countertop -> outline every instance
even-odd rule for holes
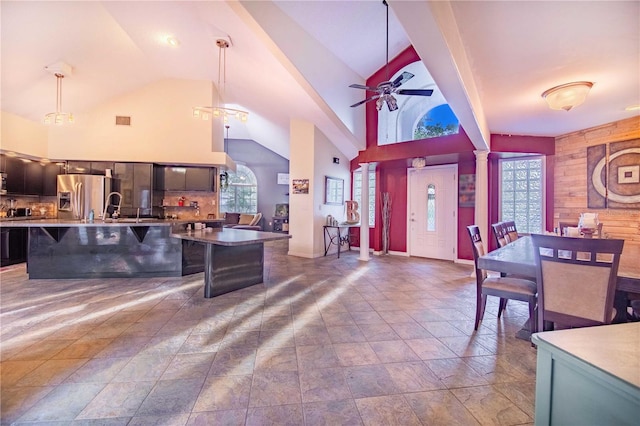
[[[171,236],[185,240],[189,240],[204,243],[226,246],[235,246],[246,245],[271,241],[287,239],[291,239],[291,235],[286,234],[251,230],[226,228],[216,229],[209,228],[209,229],[178,232],[171,233]]]
[[[224,223],[225,219],[203,219],[199,220],[167,219],[162,219],[142,218],[138,220],[134,218],[122,218],[115,220],[110,219],[104,222],[101,220],[95,220],[92,222],[80,220],[56,219],[43,219],[31,216],[31,219],[23,218],[10,218],[10,220],[4,220],[0,221],[0,226],[23,227],[27,228],[36,227],[93,227],[116,226],[170,226],[187,224],[192,223]]]
[[[574,356],[597,368],[621,379],[635,386],[640,387],[640,340],[640,322],[580,328],[537,333],[532,336],[532,342],[538,345],[548,344]]]

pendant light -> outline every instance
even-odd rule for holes
[[[61,62],[44,68],[49,72],[53,73],[56,78],[56,108],[55,112],[46,113],[43,120],[44,124],[50,125],[52,124],[61,126],[61,125],[74,123],[74,117],[72,113],[62,112],[62,81],[66,74],[70,76],[72,67],[67,64]]]
[[[218,79],[217,90],[218,94],[217,99],[217,106],[197,106],[192,108],[192,113],[194,118],[200,118],[203,120],[209,120],[210,117],[221,117],[226,124],[229,117],[234,117],[242,122],[246,122],[248,119],[248,111],[220,106],[220,92],[224,93],[226,86],[226,51],[231,45],[229,40],[221,38],[216,40],[216,44],[219,48],[218,73]],[[221,76],[222,78],[222,85],[221,82]]]

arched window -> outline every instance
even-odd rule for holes
[[[431,109],[425,114],[420,119],[415,126],[413,140],[423,139],[455,134],[459,133],[459,121],[451,109],[448,104],[443,104]]]
[[[257,180],[255,175],[251,169],[244,165],[238,164],[235,173],[228,171],[228,186],[225,188],[221,188],[220,199],[220,213],[230,212],[237,213],[257,213]]]
[[[398,109],[390,112],[385,104],[378,113],[378,130],[377,139],[378,145],[384,145],[458,133],[459,123],[441,92],[437,88],[433,79],[420,60],[407,65],[397,72],[390,80],[392,81],[405,71],[415,75],[402,85],[402,89],[434,89],[432,96],[401,95],[394,96],[397,100]]]

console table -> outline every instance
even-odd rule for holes
[[[349,228],[354,227],[359,227],[361,224],[341,224],[337,225],[323,225],[323,236],[325,252],[324,250],[324,255],[326,257],[332,245],[337,246],[338,259],[340,257],[341,247],[343,245],[348,245],[348,249],[351,249]],[[347,229],[346,234],[343,234],[343,229]]]

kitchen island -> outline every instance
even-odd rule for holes
[[[220,230],[205,229],[175,233],[171,236],[184,240],[204,244],[205,248],[204,260],[205,264],[204,291],[204,297],[209,298],[263,282],[264,262],[264,242],[288,239],[292,237],[286,234],[237,229],[224,228]]]
[[[137,219],[136,218],[89,222],[77,220],[48,219],[11,221],[10,227],[28,227],[27,271],[30,279],[118,278],[125,277],[169,277],[186,275],[204,271],[204,245],[194,242],[171,237],[173,232],[178,232],[196,221],[187,220]],[[199,222],[215,228],[222,229],[223,219],[207,219]]]

